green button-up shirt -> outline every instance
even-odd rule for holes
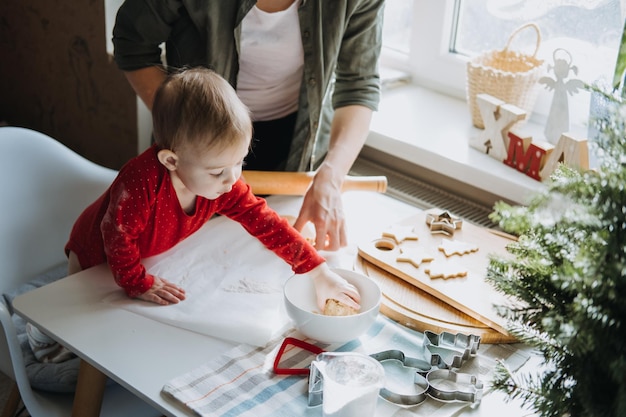
[[[286,167],[287,171],[302,171],[316,169],[328,150],[329,128],[333,108],[350,105],[362,105],[376,111],[380,97],[380,80],[378,72],[378,62],[382,40],[383,0],[302,0],[299,10],[300,29],[304,53],[304,68],[297,120]],[[257,0],[126,0],[119,9],[113,35],[115,61],[121,70],[130,71],[154,65],[163,65],[160,45],[165,44],[167,67],[174,68],[205,66],[214,70],[223,76],[236,88],[239,65],[241,23],[244,17],[255,4]]]

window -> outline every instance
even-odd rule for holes
[[[117,11],[123,2],[123,0],[105,0],[104,6],[105,16],[105,28],[106,50],[109,55],[113,56],[113,49],[112,36],[115,19]]]
[[[412,0],[387,0],[385,4],[385,18],[383,32],[383,37],[385,46],[388,50],[395,51],[401,54],[408,55],[410,50],[410,42],[413,6]]]
[[[571,56],[571,65],[576,67],[576,73],[570,73],[570,77],[577,78],[589,83],[600,80],[611,81],[624,23],[624,4],[618,0],[386,0],[383,65],[410,72],[416,83],[461,98],[465,97],[465,68],[468,58],[484,51],[504,48],[509,38],[515,29],[529,22],[537,23],[541,31],[540,46],[536,56],[544,61],[547,69],[551,69],[556,48],[565,49]],[[589,109],[589,93],[580,92],[571,97],[570,105],[571,119],[574,123],[586,123]],[[532,54],[538,39],[531,29],[519,32],[511,41],[510,49]],[[534,113],[540,116],[548,114],[552,93],[542,88]]]

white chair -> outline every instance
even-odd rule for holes
[[[88,161],[57,141],[43,134],[27,129],[11,127],[0,127],[0,173],[3,185],[0,200],[0,292],[5,293],[21,285],[66,260],[63,249],[74,221],[83,209],[100,195],[115,177],[116,172]],[[2,416],[14,415],[20,399],[32,417],[67,417],[71,415],[73,395],[45,392],[31,388],[10,307],[0,302],[0,370],[15,382],[13,389]],[[107,384],[101,412],[101,416],[129,417],[162,415],[118,384]]]

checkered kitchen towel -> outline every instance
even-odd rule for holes
[[[206,417],[271,417],[320,416],[320,409],[308,407],[308,377],[304,375],[281,376],[273,373],[273,362],[284,337],[304,338],[293,329],[262,347],[243,345],[234,348],[217,358],[166,383],[162,391],[182,404],[196,415]],[[424,348],[423,334],[401,327],[380,314],[375,323],[366,334],[357,340],[342,344],[330,345],[316,344],[326,351],[354,351],[370,354],[391,349],[402,350],[406,356],[421,357]],[[479,375],[480,380],[487,381],[498,359],[504,359],[513,370],[521,367],[530,356],[528,350],[519,345],[481,345],[477,355],[465,362],[459,371]],[[408,410],[404,409],[402,415],[422,416],[433,415],[451,415],[468,404],[448,404],[429,398],[425,402]],[[315,357],[310,352],[292,347],[284,355],[280,367],[293,368],[306,368]],[[394,405],[379,400],[377,416],[394,416]]]

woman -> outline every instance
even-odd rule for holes
[[[360,151],[368,134],[372,113],[377,107],[380,95],[380,83],[377,66],[382,39],[383,0],[258,0],[245,0],[190,2],[175,0],[126,0],[119,9],[113,34],[116,61],[141,99],[151,108],[154,93],[165,77],[168,69],[202,65],[213,69],[229,81],[243,101],[251,110],[254,122],[254,137],[251,155],[246,161],[246,169],[298,171],[317,170],[294,226],[300,231],[309,220],[315,225],[317,249],[336,250],[347,244],[341,193],[342,182]],[[167,66],[162,62],[160,46],[164,43]]]

